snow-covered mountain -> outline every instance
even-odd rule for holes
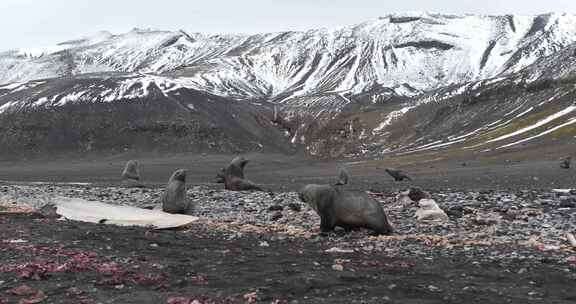
[[[335,29],[322,29],[303,32],[285,32],[254,35],[218,35],[210,36],[167,31],[135,30],[118,36],[103,32],[96,35],[43,48],[17,50],[0,53],[0,84],[99,72],[120,72],[162,75],[171,80],[175,78],[180,85],[223,96],[239,98],[274,98],[280,100],[291,97],[331,92],[358,94],[375,85],[390,88],[398,88],[406,83],[418,92],[427,91],[448,85],[490,78],[522,69],[541,57],[551,54],[576,41],[576,16],[552,14],[533,16],[508,16],[445,15],[420,13],[391,15],[359,24]]]
[[[317,156],[351,156],[417,152],[456,147],[484,151],[514,147],[564,131],[576,121],[576,110],[571,106],[575,79],[576,16],[553,14],[533,16],[489,16],[413,13],[390,15],[356,25],[341,28],[253,35],[204,35],[195,33],[142,30],[116,35],[105,32],[47,47],[0,52],[0,145],[11,149],[12,154],[22,151],[121,151],[133,149],[183,151],[217,150],[225,152],[251,150],[293,151],[298,146]],[[571,131],[561,136],[573,136]]]

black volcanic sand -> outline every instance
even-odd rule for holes
[[[509,155],[505,154],[469,157],[452,157],[448,154],[435,153],[389,157],[378,160],[316,160],[308,157],[273,154],[251,154],[245,155],[252,161],[247,165],[246,174],[249,179],[275,191],[294,191],[304,184],[335,182],[339,166],[346,166],[351,176],[351,187],[364,190],[382,191],[404,189],[414,184],[427,189],[448,189],[475,190],[576,188],[576,167],[566,170],[559,167],[559,155],[541,154],[537,151],[531,155],[515,154]],[[40,182],[88,182],[104,185],[117,185],[120,181],[120,174],[127,160],[136,158],[141,166],[141,174],[144,182],[155,186],[165,184],[173,171],[180,168],[188,169],[188,184],[208,184],[212,183],[216,173],[232,159],[234,155],[177,154],[173,155],[124,155],[86,159],[35,160],[27,161],[0,161],[0,181]],[[387,166],[404,170],[414,179],[414,183],[404,182],[396,183],[383,171]]]
[[[358,253],[325,253],[322,239],[316,242],[293,239],[271,241],[262,247],[258,235],[246,234],[240,238],[229,240],[222,234],[205,230],[199,225],[190,230],[174,231],[155,231],[142,228],[129,228],[64,221],[55,223],[53,219],[36,218],[32,215],[2,215],[0,221],[0,303],[35,303],[21,300],[45,299],[40,303],[309,303],[576,303],[576,282],[573,275],[543,257],[538,259],[479,262],[463,256],[419,258],[389,258],[383,253],[364,254]]]

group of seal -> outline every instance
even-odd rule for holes
[[[376,234],[391,234],[394,230],[380,203],[362,191],[355,191],[347,189],[349,178],[348,172],[344,168],[340,168],[337,182],[332,185],[328,184],[309,184],[300,189],[298,193],[299,199],[310,206],[320,216],[320,230],[322,234],[333,231],[337,226],[347,230],[358,228],[364,228],[372,230]],[[193,214],[195,208],[194,203],[188,200],[186,193],[186,180],[187,170],[179,169],[172,174],[160,199],[163,212],[178,214]],[[224,184],[225,189],[233,191],[264,191],[262,187],[245,178],[244,170],[249,160],[243,157],[237,156],[216,174],[215,182]],[[142,187],[138,164],[136,160],[130,160],[126,164],[121,176],[123,185],[130,187]],[[386,169],[387,172],[397,180],[411,179],[403,172],[399,170]],[[419,192],[417,195],[424,196]]]
[[[186,192],[186,179],[187,171],[183,169],[178,169],[172,174],[162,195],[160,200],[163,212],[178,214],[193,214],[195,205],[187,199]],[[249,161],[245,158],[240,156],[234,158],[229,164],[218,172],[215,181],[218,183],[224,183],[225,189],[235,191],[264,191],[261,187],[251,181],[244,178],[244,168]],[[123,186],[128,187],[142,187],[144,186],[140,179],[139,166],[138,162],[134,160],[129,160],[126,164],[121,176]]]
[[[186,194],[186,170],[182,169],[177,169],[171,176],[160,200],[163,212],[178,214],[192,214],[194,210],[194,206],[192,202],[188,201]],[[145,187],[141,180],[138,161],[134,160],[128,160],[121,175],[121,184],[125,187],[131,188],[136,187]]]

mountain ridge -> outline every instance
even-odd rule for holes
[[[576,44],[576,16],[548,14],[527,17],[511,16],[456,16],[425,14],[398,14],[338,29],[244,35],[205,36],[183,32],[136,30],[120,35],[102,34],[66,42],[60,45],[68,48],[51,53],[15,51],[0,53],[0,80],[22,77],[23,81],[0,84],[0,144],[14,152],[27,151],[33,154],[70,150],[79,152],[136,150],[241,152],[245,151],[304,152],[321,157],[376,157],[397,153],[431,153],[438,150],[453,150],[459,153],[484,153],[514,149],[535,143],[548,144],[553,140],[572,140],[576,112],[570,100],[574,95]]]
[[[442,86],[495,77],[503,73],[514,72],[534,62],[536,58],[548,55],[576,41],[576,16],[547,14],[530,17],[507,15],[502,16],[450,15],[439,15],[427,13],[389,15],[354,25],[335,28],[244,35],[240,34],[206,35],[178,31],[134,30],[124,34],[108,36],[88,43],[79,39],[73,47],[69,44],[59,44],[55,49],[0,52],[0,84],[101,72],[143,73],[176,77],[190,87],[222,96],[238,98],[275,98],[334,92],[358,94],[375,82],[384,87],[394,87],[406,83],[420,91],[432,90]],[[21,54],[44,54],[29,58]]]

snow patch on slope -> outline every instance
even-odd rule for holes
[[[553,114],[539,121],[532,125],[502,136],[496,138],[488,141],[485,143],[490,143],[503,140],[512,137],[525,133],[531,130],[535,129],[563,116],[570,113],[575,110],[576,110],[576,106],[569,106],[563,110]]]

